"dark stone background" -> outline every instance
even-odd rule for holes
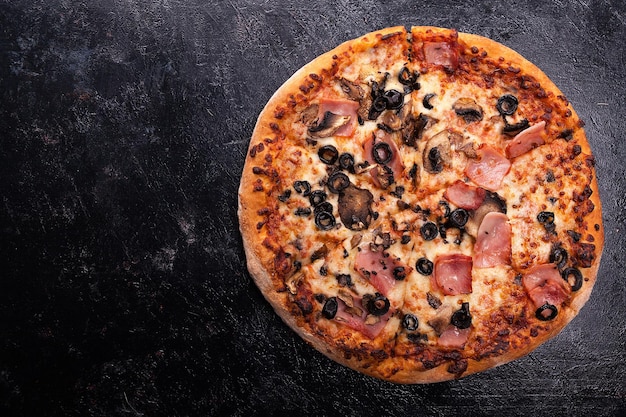
[[[623,247],[626,212],[625,184],[626,6],[622,0],[401,1],[246,1],[154,0],[48,1],[0,0],[0,416],[350,415],[469,415],[626,416],[626,297]],[[422,386],[398,386],[366,377],[335,364],[308,346],[275,315],[247,274],[236,215],[238,181],[255,119],[270,95],[300,66],[342,42],[388,25],[437,25],[485,35],[514,48],[543,69],[565,93],[583,119],[597,160],[606,231],[606,246],[597,286],[582,313],[556,338],[519,361],[458,381]]]

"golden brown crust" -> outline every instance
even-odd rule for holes
[[[404,27],[394,27],[381,30],[342,44],[302,67],[276,91],[260,114],[250,143],[240,184],[238,212],[248,270],[262,293],[285,323],[316,349],[335,361],[369,375],[398,383],[427,383],[444,381],[482,371],[503,364],[527,354],[554,336],[576,316],[590,296],[598,271],[604,240],[600,197],[594,169],[589,186],[592,192],[587,198],[596,207],[584,215],[585,233],[584,242],[592,242],[596,249],[590,266],[584,269],[585,284],[559,312],[558,316],[548,323],[529,323],[524,340],[512,338],[506,342],[516,346],[493,355],[476,352],[474,356],[454,350],[445,351],[430,362],[414,357],[369,351],[359,351],[349,348],[351,338],[359,339],[355,332],[342,332],[343,343],[333,340],[333,336],[313,324],[321,309],[318,305],[303,305],[298,302],[299,293],[288,287],[281,270],[284,264],[281,260],[289,259],[292,254],[284,253],[280,236],[276,236],[267,224],[281,221],[274,212],[275,197],[269,198],[273,191],[285,185],[275,161],[283,146],[276,146],[276,140],[287,142],[294,139],[276,125],[276,121],[302,111],[308,100],[307,96],[324,87],[324,79],[333,77],[339,66],[344,65],[356,54],[377,47],[386,39],[395,37],[404,44],[411,38],[414,46],[424,37],[442,39],[457,38],[461,46],[487,52],[490,57],[505,63],[514,71],[529,75],[539,84],[550,100],[564,101],[569,120],[579,120],[577,115],[562,93],[542,71],[513,50],[484,37],[432,27],[412,27],[410,36]],[[579,147],[578,154],[588,155],[585,163],[593,165],[590,148],[581,125],[572,130],[570,140]],[[380,343],[395,343],[394,339]]]

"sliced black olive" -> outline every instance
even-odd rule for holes
[[[503,116],[508,116],[514,114],[518,106],[518,100],[514,95],[506,94],[499,98],[496,107],[499,113]]]
[[[422,103],[425,109],[433,109],[434,106],[429,101],[437,95],[433,93],[429,93],[424,96]]]
[[[372,152],[372,156],[377,163],[382,164],[386,164],[392,159],[393,155],[390,145],[384,142],[377,142],[373,147]]]
[[[325,192],[320,190],[317,190],[310,193],[309,199],[310,203],[313,207],[317,206],[325,201],[326,201],[327,195]]]
[[[336,297],[332,297],[327,299],[322,309],[322,315],[327,319],[333,319],[336,315],[338,308],[338,303]]]
[[[342,153],[339,157],[339,166],[343,169],[353,173],[355,172],[354,165],[355,165],[355,161],[354,156],[349,153]]]
[[[377,292],[374,296],[364,297],[364,299],[366,302],[366,308],[369,313],[375,316],[381,316],[387,313],[390,307],[390,303],[388,299],[382,295]]]
[[[320,212],[324,211],[328,213],[332,214],[333,210],[333,206],[330,202],[326,201],[324,201],[314,207],[314,214],[316,214],[316,215]]]
[[[352,285],[351,275],[347,274],[337,274],[336,277],[338,284],[342,287],[348,287]]]
[[[368,119],[373,120],[377,119],[380,114],[387,108],[387,98],[382,95],[378,95],[373,99],[371,107],[368,114]]]
[[[421,258],[416,261],[416,268],[419,273],[423,275],[428,276],[432,274],[433,272],[434,267],[433,262],[428,259],[424,257]]]
[[[334,164],[337,160],[339,155],[337,149],[332,145],[326,145],[321,147],[318,151],[318,155],[321,161],[325,163],[330,165]]]
[[[460,329],[466,329],[470,327],[472,321],[472,317],[469,310],[469,303],[463,302],[461,309],[454,312],[451,318],[451,324]]]
[[[421,234],[424,239],[424,240],[429,241],[434,239],[437,237],[439,230],[436,224],[432,222],[427,222],[421,226],[420,231]]]
[[[523,120],[517,123],[510,125],[512,124],[505,123],[505,125],[502,132],[510,136],[515,136],[516,134],[529,127],[530,125],[527,119],[523,119]]]
[[[311,213],[311,209],[309,208],[297,208],[295,211],[295,215],[305,217],[309,216]]]
[[[548,321],[553,319],[558,315],[558,311],[557,307],[547,302],[546,303],[537,309],[535,314],[536,318],[542,321]],[[543,313],[549,310],[549,314],[547,316]]]
[[[416,316],[412,314],[405,314],[403,318],[402,323],[403,327],[407,330],[412,331],[418,330],[417,329],[419,325],[419,322]]]
[[[289,199],[291,195],[291,191],[290,189],[286,189],[283,193],[278,196],[279,201],[284,202],[285,202]]]
[[[400,72],[398,76],[398,79],[401,84],[408,86],[412,86],[416,79],[415,73],[412,73],[405,65]]]
[[[406,272],[405,267],[401,266],[398,266],[393,269],[393,276],[395,280],[400,281],[404,280],[406,277]]]
[[[446,217],[446,219],[449,215],[450,217],[451,211],[450,207],[446,200],[441,200],[439,203],[439,205],[443,207],[444,211],[444,217]]]
[[[469,219],[469,214],[467,210],[461,208],[457,208],[459,209],[456,209],[450,213],[449,219],[451,223],[454,227],[461,228],[466,224]]]
[[[549,258],[550,263],[556,264],[559,270],[563,269],[567,262],[568,258],[568,254],[566,250],[562,247],[558,245],[554,245],[552,249]]]
[[[428,173],[435,174],[443,171],[444,167],[450,166],[452,160],[451,139],[455,134],[447,130],[444,130],[429,138],[427,142],[422,155],[423,167]]]
[[[311,191],[311,187],[308,181],[295,181],[293,185],[294,190],[298,193],[303,195],[304,197],[309,196]]]
[[[400,109],[404,103],[404,97],[402,93],[394,89],[386,91],[385,90],[384,97],[387,99],[386,108],[390,110]]]
[[[537,219],[540,223],[545,224],[550,224],[554,223],[555,217],[553,212],[543,211],[538,214]]]
[[[571,287],[571,291],[578,291],[582,287],[583,281],[583,277],[581,272],[576,268],[570,267],[565,269],[562,273],[563,278]],[[573,285],[569,277],[574,277]]]
[[[347,175],[339,171],[337,171],[330,176],[327,182],[327,185],[330,191],[337,194],[346,188],[350,185],[350,180]]]
[[[432,173],[438,173],[442,171],[443,169],[443,165],[440,150],[436,147],[432,148],[431,148],[428,154],[428,160],[430,164],[431,168]]]
[[[318,228],[325,231],[331,229],[335,226],[336,222],[335,217],[330,213],[326,211],[319,211],[315,216],[315,223]]]

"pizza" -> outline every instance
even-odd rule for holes
[[[522,357],[555,335],[576,316],[589,297],[597,275],[604,238],[594,159],[581,121],[564,95],[542,71],[513,50],[484,37],[436,27],[391,27],[346,42],[303,66],[275,92],[259,115],[247,152],[240,184],[238,214],[248,270],[261,291],[280,317],[309,344],[335,361],[370,376],[399,383],[430,383],[463,377]]]

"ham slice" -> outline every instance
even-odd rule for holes
[[[523,154],[539,146],[543,145],[545,141],[542,135],[544,131],[546,123],[544,120],[531,126],[517,134],[506,147],[506,157],[511,159]]]
[[[486,268],[510,264],[511,260],[511,227],[505,214],[497,212],[490,212],[485,215],[478,230],[476,241],[474,248],[474,266],[478,268]]]
[[[356,271],[373,285],[382,295],[387,296],[397,282],[396,276],[400,277],[397,271],[395,277],[393,272],[400,270],[395,268],[402,268],[403,277],[407,276],[413,268],[404,264],[398,259],[392,257],[387,253],[383,251],[374,251],[370,249],[369,244],[361,246],[357,254],[354,267]]]
[[[485,198],[486,194],[485,190],[481,188],[469,185],[460,180],[458,180],[445,190],[444,196],[448,201],[461,208],[470,210],[477,209],[481,205]]]
[[[463,348],[468,339],[471,329],[472,328],[460,329],[450,324],[442,333],[439,337],[438,342],[439,346],[454,348]]]
[[[512,163],[503,155],[492,147],[485,145],[481,145],[477,151],[478,159],[469,162],[465,169],[465,174],[476,184],[490,191],[495,191],[500,188],[503,178],[509,171]]]
[[[448,254],[446,255],[438,255],[435,260],[434,265],[434,271],[431,279],[431,283],[435,288],[439,288],[444,295],[449,295],[468,294],[472,292],[472,258],[462,254]]]
[[[352,329],[360,332],[369,338],[374,339],[382,330],[386,325],[393,312],[391,309],[386,313],[379,317],[380,320],[372,324],[366,324],[366,321],[368,314],[366,310],[363,306],[360,298],[353,298],[354,307],[350,308],[341,300],[337,298],[338,308],[334,319]]]
[[[456,69],[458,65],[459,55],[459,51],[458,44],[449,42],[424,42],[423,47],[425,61],[430,64],[435,65],[440,65],[452,69]]]
[[[339,136],[348,137],[352,135],[358,122],[358,116],[357,112],[359,108],[359,104],[357,101],[349,100],[327,99],[322,99],[319,104],[318,115],[318,120],[322,120],[327,111],[337,115],[344,116],[349,116],[350,120],[334,132],[334,136]]]
[[[527,293],[533,302],[536,308],[543,306],[546,302],[557,307],[570,295],[571,288],[567,282],[563,280],[557,266],[551,263],[547,264],[538,265],[528,270],[522,279],[522,283]]]

